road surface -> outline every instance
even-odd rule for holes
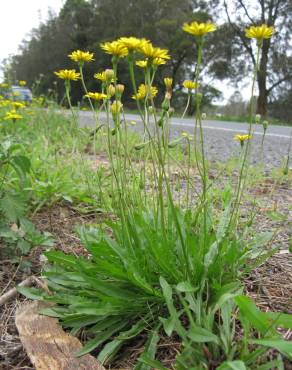
[[[205,145],[207,158],[211,161],[226,161],[231,157],[237,155],[240,150],[240,144],[233,139],[236,134],[246,134],[248,131],[248,123],[229,122],[210,120],[204,120],[202,124],[203,125]],[[264,162],[268,168],[278,166],[282,166],[287,157],[292,133],[292,127],[287,126],[269,125],[265,138],[264,147]],[[170,124],[170,130],[171,138],[179,137],[182,132],[187,132],[193,135],[194,127],[194,119],[190,119],[172,118]],[[252,164],[258,163],[262,160],[261,147],[261,143],[263,135],[263,129],[261,125],[256,125],[253,133],[251,159]],[[80,111],[79,118],[81,126],[91,127],[95,127],[95,122],[92,112],[84,111]],[[139,115],[131,114],[126,114],[127,121],[134,121],[138,124],[130,127],[135,131],[142,131],[142,124]],[[99,118],[101,122],[105,121],[105,117],[102,113]],[[292,158],[291,158],[290,167],[292,166]],[[292,146],[291,148],[291,157],[292,157]]]

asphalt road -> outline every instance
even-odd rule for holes
[[[207,158],[211,161],[226,161],[232,156],[236,155],[240,150],[240,144],[233,139],[236,134],[244,134],[248,132],[248,123],[229,122],[210,120],[204,120],[203,124],[205,145]],[[287,157],[292,134],[292,127],[273,125],[269,125],[265,138],[264,147],[264,162],[268,168],[282,165]],[[193,135],[194,127],[194,119],[190,119],[172,118],[170,124],[170,131],[171,139],[180,136],[181,132],[187,132]],[[261,143],[263,135],[263,129],[261,125],[256,125],[253,131],[253,142],[251,154],[251,164],[259,163],[262,159],[261,148]],[[92,113],[87,111],[80,111],[79,119],[81,126],[91,127],[95,127],[95,121]],[[142,130],[142,125],[140,117],[134,114],[126,114],[126,119],[138,123],[134,126],[130,126],[133,130],[138,132]],[[106,118],[102,113],[99,118],[101,122]],[[290,167],[292,167],[292,157],[291,159]],[[291,157],[292,155],[292,146],[291,148]]]

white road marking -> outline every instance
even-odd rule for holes
[[[238,133],[242,133],[247,134],[248,130],[228,128],[211,126],[209,125],[203,125],[203,129],[217,130],[221,131]],[[185,127],[189,127],[193,128],[195,124],[191,123],[185,123],[173,121],[169,121],[172,126],[178,126],[182,128]],[[267,132],[265,136],[268,137],[275,137],[289,139],[291,138],[291,135],[272,133]],[[140,120],[140,117],[132,114],[125,114],[126,118],[131,119],[138,121]],[[263,136],[263,132],[254,131],[251,135],[258,135]],[[85,116],[90,116],[93,114],[90,112],[83,112],[81,113]],[[292,133],[292,129],[291,127],[291,131]]]
[[[219,130],[223,131],[239,133],[243,133],[246,134],[248,130],[236,129],[227,128],[210,126],[203,125],[203,129]],[[291,137],[292,136],[282,134],[268,133],[266,133],[266,136],[278,137],[282,138],[286,138],[290,139]],[[194,127],[194,125],[192,124],[185,123],[171,122],[171,125],[183,127],[183,126],[188,127]],[[251,133],[254,135],[263,135],[263,132],[259,132],[256,131]]]

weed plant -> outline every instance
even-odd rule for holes
[[[250,298],[244,295],[243,278],[275,252],[275,248],[269,247],[273,237],[272,233],[251,234],[251,222],[240,224],[240,206],[247,187],[250,148],[252,144],[254,87],[263,40],[271,37],[274,30],[266,25],[254,26],[246,30],[247,37],[257,39],[257,64],[253,74],[250,104],[249,128],[246,135],[237,135],[241,150],[237,163],[238,180],[221,190],[214,190],[214,182],[209,177],[209,167],[206,159],[202,123],[200,86],[202,78],[204,39],[217,28],[213,23],[192,23],[183,25],[183,30],[195,37],[197,56],[194,79],[183,82],[188,92],[188,103],[192,98],[196,107],[193,136],[186,134],[170,142],[169,121],[173,113],[171,106],[172,78],[165,78],[165,97],[158,111],[156,104],[155,77],[160,66],[170,59],[167,50],[155,47],[148,40],[126,37],[102,44],[102,49],[113,57],[111,68],[94,75],[101,83],[100,92],[88,92],[83,77],[85,64],[93,61],[93,53],[77,50],[68,56],[78,65],[78,70],[62,70],[55,73],[63,80],[67,99],[73,118],[65,129],[56,122],[42,126],[40,121],[36,122],[39,138],[35,144],[49,148],[32,161],[35,171],[32,184],[28,189],[35,198],[36,210],[45,204],[51,205],[60,199],[73,200],[74,196],[97,200],[101,206],[115,214],[115,218],[96,228],[80,228],[80,236],[90,258],[78,257],[58,251],[46,252],[49,263],[43,275],[52,294],[35,289],[19,288],[20,292],[31,298],[49,301],[57,304],[41,313],[59,318],[62,324],[76,334],[85,330],[89,339],[77,356],[98,349],[98,359],[106,365],[121,356],[126,343],[141,335],[145,338],[143,350],[135,364],[135,370],[166,369],[156,358],[161,336],[178,336],[182,345],[171,366],[176,369],[284,369],[283,359],[292,357],[292,345],[282,337],[278,328],[292,328],[292,316],[279,313],[261,312]],[[100,141],[106,150],[109,166],[93,178],[83,151],[89,138],[78,127],[78,113],[71,104],[70,95],[72,81],[79,81],[95,117],[96,127],[92,136],[94,155]],[[138,143],[130,140],[129,125],[124,116],[122,98],[125,87],[119,83],[119,65],[125,59],[128,64],[132,89],[142,125],[142,140]],[[183,146],[185,163],[179,170],[185,186],[178,179],[177,190],[173,180],[172,166],[176,161],[174,149]],[[56,150],[80,163],[70,171],[70,161],[60,163]],[[200,187],[194,185],[191,173],[194,168],[200,179]],[[137,73],[143,73],[144,83],[137,87],[135,77]],[[214,199],[221,201],[219,210],[215,208]],[[268,355],[270,347],[276,352],[272,358]],[[57,167],[53,172],[54,159]]]

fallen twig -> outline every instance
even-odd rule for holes
[[[18,286],[23,287],[28,287],[34,284],[43,289],[49,294],[50,294],[50,292],[47,286],[41,279],[34,276],[31,276],[21,282]],[[9,291],[1,296],[0,297],[0,306],[3,305],[16,296],[18,292],[16,287],[13,288],[9,290]]]

